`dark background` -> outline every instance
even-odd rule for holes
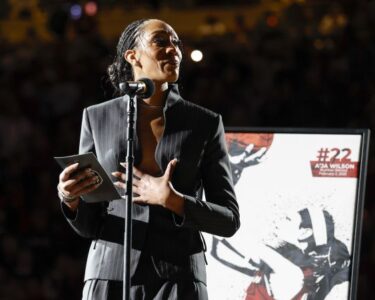
[[[184,59],[180,81],[182,94],[185,98],[222,114],[226,126],[269,127],[375,128],[375,1],[310,1],[306,0],[262,1],[253,0],[245,1],[156,0],[144,1],[96,1],[98,12],[90,16],[85,12],[73,20],[70,11],[72,4],[86,5],[87,1],[0,0],[0,299],[80,299],[84,266],[89,242],[77,236],[63,219],[56,194],[59,169],[52,156],[76,154],[78,146],[82,108],[111,98],[111,91],[105,75],[106,67],[113,58],[118,36],[127,23],[141,17],[155,17],[164,19],[174,27],[184,42]],[[363,224],[358,293],[358,299],[375,299],[373,284],[375,278],[374,209],[374,153],[371,146]],[[204,56],[200,63],[193,62],[189,56],[192,49],[200,49]]]

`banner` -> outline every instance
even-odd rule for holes
[[[304,299],[354,299],[357,277],[363,202],[365,167],[367,162],[369,133],[365,130],[343,131],[302,130],[295,132],[291,130],[257,131],[234,129],[227,130],[226,137],[237,198],[240,208],[241,226],[238,232],[231,238],[223,238],[205,234],[207,246],[208,298],[217,300]]]

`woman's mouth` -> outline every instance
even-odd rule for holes
[[[165,63],[173,66],[177,66],[178,67],[180,63],[179,60],[175,59],[170,59],[172,60],[169,60]]]

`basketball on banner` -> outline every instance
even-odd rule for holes
[[[235,144],[240,148],[244,149],[250,144],[254,145],[254,149],[255,151],[260,149],[264,147],[268,150],[272,144],[274,134],[272,133],[254,133],[248,134],[238,133],[240,134],[232,133],[227,133],[226,136],[226,140],[229,148]]]

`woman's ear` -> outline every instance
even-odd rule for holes
[[[124,59],[133,66],[138,66],[140,65],[136,50],[130,49],[129,49],[125,51],[124,55]]]

